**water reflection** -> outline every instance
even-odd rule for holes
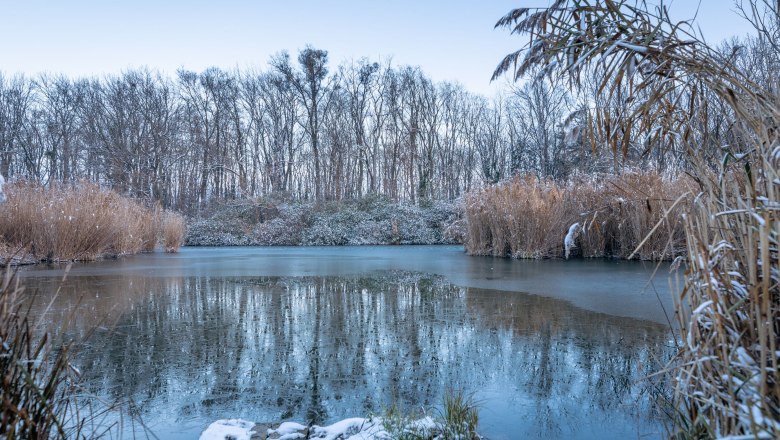
[[[110,277],[75,277],[65,281],[50,317],[58,320],[80,303],[83,307],[73,331],[84,333],[98,324],[111,329],[97,332],[80,354],[79,362],[93,394],[133,401],[149,427],[162,438],[193,438],[214,418],[237,417],[259,421],[299,420],[329,423],[345,417],[378,413],[392,400],[407,408],[434,407],[447,387],[473,390],[482,402],[480,431],[492,439],[537,437],[620,438],[661,434],[660,422],[653,418],[652,399],[638,379],[653,371],[659,357],[665,356],[666,329],[654,323],[584,311],[559,300],[529,295],[454,286],[437,277],[406,273],[388,273],[369,277],[182,277],[178,278]],[[30,278],[25,281],[45,298],[59,283],[47,278]]]

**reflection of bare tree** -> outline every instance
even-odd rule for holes
[[[605,415],[616,412],[643,417],[650,413],[652,396],[645,392],[652,386],[645,380],[672,352],[665,346],[669,336],[662,327],[637,320],[584,311],[566,303],[532,295],[503,294],[485,295],[483,291],[470,290],[467,295],[468,309],[474,317],[488,317],[495,331],[505,331],[513,335],[513,345],[517,350],[514,364],[517,368],[516,382],[518,387],[533,399],[536,411],[532,425],[537,428],[533,433],[539,435],[552,435],[578,426],[578,420],[586,426],[595,422],[612,423]]]
[[[81,299],[89,311],[79,325],[84,329],[104,313],[122,314],[113,330],[99,333],[81,353],[81,366],[95,393],[132,398],[152,423],[237,417],[259,420],[293,419],[320,422],[377,411],[393,399],[406,408],[438,404],[446,387],[464,388],[499,396],[484,402],[486,414],[493,408],[511,408],[519,430],[526,436],[599,432],[598,423],[610,423],[609,431],[631,433],[655,429],[656,423],[648,418],[650,402],[637,382],[662,352],[666,333],[657,325],[584,311],[560,301],[528,295],[454,287],[437,279],[414,276],[380,278],[174,278],[70,279],[55,307],[55,314],[73,307],[75,292],[95,291]],[[44,295],[51,286],[39,286]]]

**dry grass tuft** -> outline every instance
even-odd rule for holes
[[[577,233],[574,237],[574,253],[586,257],[612,257],[627,258],[642,243],[636,257],[645,260],[671,259],[684,252],[684,229],[679,219],[680,210],[676,206],[670,215],[665,215],[679,196],[693,189],[693,183],[686,178],[664,179],[660,174],[649,172],[634,172],[606,178],[600,182],[593,180],[574,180],[564,185],[531,177],[520,177],[473,192],[466,197],[466,210],[467,230],[465,244],[467,251],[474,255],[510,256],[514,258],[559,258],[565,256],[564,238],[572,225],[578,223]],[[660,221],[661,226],[646,242],[641,242]]]
[[[161,221],[161,228],[162,241],[165,251],[171,253],[177,252],[182,245],[186,234],[186,223],[184,219],[181,215],[168,211],[163,213]]]
[[[0,211],[0,239],[3,247],[9,252],[4,260],[8,261],[13,255],[17,260],[50,261],[85,261],[155,250],[162,226],[160,209],[148,209],[140,203],[89,183],[82,183],[75,186],[56,186],[44,187],[32,184],[19,183],[6,186],[7,199]],[[166,217],[176,217],[169,213]]]

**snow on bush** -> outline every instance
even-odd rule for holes
[[[191,220],[188,229],[187,244],[206,246],[229,245],[366,245],[389,244],[438,244],[459,242],[459,234],[444,234],[447,228],[459,219],[459,212],[457,203],[436,202],[424,207],[400,203],[394,203],[383,197],[375,196],[357,200],[322,203],[304,203],[286,202],[273,205],[267,202],[255,201],[240,201],[219,206],[202,218]]]

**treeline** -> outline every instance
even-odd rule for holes
[[[375,194],[414,204],[433,199],[455,199],[470,190],[520,174],[565,181],[573,172],[619,172],[627,163],[663,171],[685,167],[685,151],[652,147],[669,139],[636,138],[622,116],[635,105],[618,91],[608,100],[599,91],[600,75],[585,75],[574,92],[562,80],[530,80],[491,100],[468,92],[458,84],[434,82],[416,67],[373,62],[363,59],[330,68],[327,52],[309,47],[299,52],[295,61],[285,51],[271,58],[265,70],[223,70],[213,67],[199,73],[180,69],[173,78],[149,69],[127,71],[118,75],[75,79],[50,73],[32,77],[0,74],[0,175],[44,184],[88,180],[131,196],[159,201],[163,206],[193,213],[213,200],[279,195],[285,199],[340,200]],[[713,97],[705,127],[695,131],[701,151],[719,157],[721,145],[728,144],[734,117]],[[757,41],[734,42],[723,49],[760,78],[772,78],[773,64],[766,60],[764,43]],[[588,124],[592,107],[614,108],[614,123]],[[707,97],[676,96],[678,102],[708,103]],[[589,131],[580,127],[595,126],[608,128]],[[608,154],[607,143],[618,155]]]
[[[200,73],[180,70],[173,79],[151,70],[133,70],[111,77],[74,79],[46,73],[35,77],[0,76],[0,173],[13,178],[23,178],[44,183],[89,180],[131,195],[161,201],[164,206],[183,210],[196,209],[213,198],[226,199],[278,194],[290,199],[335,200],[378,194],[405,201],[454,198],[486,179],[498,180],[508,172],[506,131],[500,105],[466,91],[460,85],[433,82],[418,68],[362,61],[346,63],[330,71],[327,52],[307,47],[294,62],[285,52],[272,58],[266,70],[227,71],[212,67]]]
[[[581,136],[566,136],[564,121],[588,97],[567,94],[565,85],[536,81],[492,100],[470,93],[458,84],[432,82],[419,68],[358,60],[329,69],[327,51],[305,48],[294,61],[284,52],[272,58],[265,70],[226,71],[213,67],[199,73],[181,70],[172,78],[148,69],[132,70],[113,76],[75,79],[49,73],[33,77],[0,75],[0,174],[42,183],[89,180],[135,197],[152,199],[179,210],[196,210],[213,198],[226,199],[282,194],[287,198],[314,200],[340,200],[375,194],[413,203],[433,199],[453,199],[486,182],[497,182],[517,173],[531,173],[543,178],[564,178],[574,169],[609,168],[611,162],[592,157]]]

